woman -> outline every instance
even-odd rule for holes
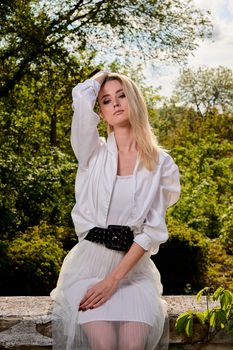
[[[165,222],[165,210],[178,200],[180,190],[178,169],[171,157],[159,147],[149,125],[147,109],[140,91],[128,77],[114,73],[100,72],[73,89],[73,102],[74,114],[72,124],[71,143],[79,164],[75,188],[76,204],[72,212],[72,216],[79,242],[65,258],[56,287],[50,294],[55,301],[53,324],[54,349],[113,350],[156,350],[167,349],[168,343],[162,337],[166,315],[166,304],[161,298],[162,289],[159,273],[150,258],[151,254],[157,254],[160,244],[169,239]],[[109,133],[107,142],[100,138],[97,129],[99,117],[93,110],[97,98],[100,116],[107,122]]]

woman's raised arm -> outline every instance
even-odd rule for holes
[[[79,167],[87,168],[89,160],[94,151],[99,147],[100,141],[97,126],[99,122],[99,116],[93,111],[96,101],[101,85],[105,78],[107,74],[106,72],[100,72],[96,74],[96,75],[82,83],[80,83],[74,88],[72,92],[73,102],[73,108],[74,112],[72,121],[71,132],[71,144],[74,152],[79,162]]]

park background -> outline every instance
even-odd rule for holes
[[[96,69],[107,69],[127,74],[141,86],[147,102],[152,126],[161,144],[168,149],[180,168],[182,189],[181,199],[175,206],[168,210],[167,221],[170,237],[168,242],[160,247],[160,251],[153,259],[160,270],[165,294],[192,294],[205,286],[216,287],[220,286],[233,290],[233,276],[232,151],[233,73],[230,59],[233,46],[230,36],[233,20],[233,9],[230,1],[213,1],[211,14],[200,8],[201,3],[207,6],[207,2],[180,0],[150,1],[68,1],[52,0],[44,1],[12,1],[0,3],[0,60],[0,142],[0,213],[0,295],[47,295],[55,285],[63,258],[77,241],[70,215],[74,202],[74,182],[78,164],[70,147],[70,127],[72,115],[71,100],[71,91],[76,84],[84,80]],[[106,136],[106,126],[99,124],[100,135]],[[196,51],[204,61],[194,60]],[[216,8],[221,17],[214,15]],[[206,60],[202,52],[208,53]]]

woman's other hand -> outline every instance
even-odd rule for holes
[[[97,308],[98,307],[105,303],[113,294],[116,290],[118,286],[119,282],[119,280],[109,276],[104,279],[89,289],[87,291],[80,303],[79,308],[80,311],[85,311],[89,309]]]
[[[108,74],[108,72],[106,71],[99,71],[99,72],[93,75],[90,79],[95,80],[96,80],[101,86],[107,76]]]

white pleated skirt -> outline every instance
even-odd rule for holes
[[[141,337],[141,350],[168,350],[168,326],[166,306],[165,301],[161,298],[162,290],[159,273],[147,252],[144,255],[120,283],[114,294],[102,305],[94,309],[79,312],[79,304],[88,289],[105,278],[121,260],[125,253],[109,249],[102,245],[85,240],[83,240],[70,251],[64,260],[56,287],[51,293],[54,304],[52,322],[54,350],[95,350],[95,340],[99,337],[101,341],[107,343],[105,349],[124,350],[133,347],[127,345]]]

